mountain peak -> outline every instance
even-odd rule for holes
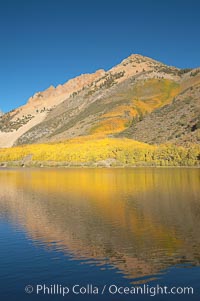
[[[146,63],[144,62],[149,63],[153,63],[160,64],[164,65],[164,64],[158,61],[146,56],[144,56],[140,54],[132,54],[126,58],[121,62],[124,63],[135,63],[137,64]]]

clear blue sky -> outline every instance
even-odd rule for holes
[[[43,90],[52,84],[57,85],[65,82],[69,79],[82,73],[88,73],[100,68],[108,69],[132,53],[137,53],[151,57],[170,65],[174,65],[183,68],[200,66],[200,0],[194,0],[107,0],[0,0],[0,108],[5,112],[25,103],[35,92]]]

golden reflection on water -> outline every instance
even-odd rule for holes
[[[0,216],[4,215],[15,223],[23,226],[31,238],[51,248],[53,246],[80,259],[93,259],[98,264],[109,263],[120,270],[128,277],[134,278],[158,274],[162,270],[170,266],[181,263],[190,263],[199,266],[200,258],[200,238],[199,234],[200,222],[200,169],[167,169],[139,168],[134,169],[46,169],[0,170]]]

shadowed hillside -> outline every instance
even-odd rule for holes
[[[194,74],[190,73],[190,77],[192,77],[182,82],[181,87],[181,92],[174,98],[172,102],[160,108],[155,110],[150,114],[145,116],[140,120],[134,119],[130,127],[119,135],[121,137],[127,137],[147,143],[156,144],[171,142],[177,144],[186,145],[190,143],[200,143],[200,75],[197,70]]]

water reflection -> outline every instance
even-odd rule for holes
[[[186,264],[199,265],[200,259],[200,237],[198,232],[200,227],[200,173],[198,169],[141,169],[80,169],[58,170],[0,170],[0,215],[12,221],[16,225],[20,224],[25,228],[29,237],[49,248],[56,248],[83,260],[93,260],[95,264],[102,264],[107,262],[120,270],[126,277],[135,278],[156,275],[162,270],[173,265],[182,263]]]

